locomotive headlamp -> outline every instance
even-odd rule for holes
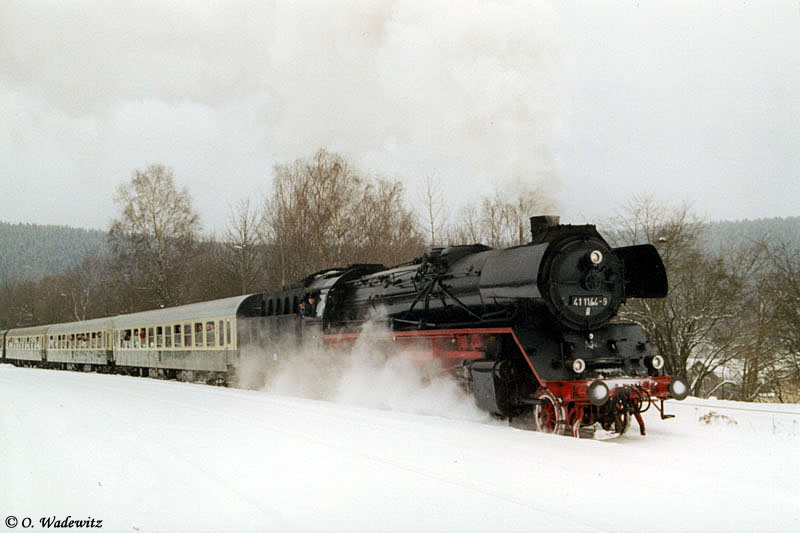
[[[595,250],[591,252],[590,251],[589,258],[590,260],[593,265],[597,265],[601,263],[603,259],[603,254],[599,250]]]
[[[684,381],[678,378],[676,378],[670,383],[669,387],[669,391],[672,397],[678,400],[684,400],[688,395],[689,390],[688,387]]]
[[[652,360],[651,363],[654,369],[659,370],[664,367],[665,360],[664,359],[661,355],[655,355]]]
[[[584,360],[579,358],[576,358],[572,363],[572,370],[577,374],[579,374],[583,372],[586,368],[586,364]]]
[[[591,403],[596,406],[601,406],[608,402],[610,396],[610,392],[606,384],[601,381],[595,381],[587,388],[587,395]]]

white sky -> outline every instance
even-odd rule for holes
[[[454,207],[498,187],[512,195],[518,182],[546,186],[566,220],[579,221],[606,216],[636,193],[649,193],[666,202],[692,201],[698,213],[714,220],[800,215],[800,2],[609,2],[461,1],[432,3],[415,0],[391,2],[33,2],[5,0],[0,15],[0,221],[62,224],[106,229],[117,211],[112,201],[115,188],[151,162],[172,166],[179,184],[188,186],[207,230],[223,231],[231,206],[248,195],[259,199],[269,188],[273,164],[308,156],[321,147],[342,152],[366,171],[404,180],[413,200],[423,175],[435,173],[451,192]]]

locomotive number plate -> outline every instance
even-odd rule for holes
[[[603,307],[608,305],[608,297],[596,295],[590,295],[586,296],[569,296],[569,305],[577,307]]]

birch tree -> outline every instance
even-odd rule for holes
[[[144,170],[136,170],[129,182],[122,185],[116,191],[115,202],[120,209],[120,217],[113,221],[109,233],[109,240],[118,266],[124,269],[127,264],[135,267],[135,283],[142,283],[141,288],[149,293],[153,304],[167,306],[183,303],[184,298],[182,290],[189,277],[187,265],[194,251],[200,227],[199,217],[192,205],[192,200],[187,188],[179,189],[175,183],[173,171],[162,165],[150,165]]]

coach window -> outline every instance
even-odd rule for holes
[[[189,322],[183,325],[184,333],[184,347],[188,348],[192,347],[192,326]]]
[[[154,328],[150,327],[152,328],[148,328],[148,339],[149,347],[154,347],[155,343],[154,330]]]
[[[215,346],[215,325],[213,321],[206,322],[205,328],[206,330],[206,345],[211,347]]]
[[[135,328],[133,331],[133,347],[135,348],[139,348],[141,342],[142,336],[139,329]]]
[[[201,322],[196,322],[198,323],[194,323],[195,337],[195,342],[194,347],[203,347],[203,326]]]
[[[171,326],[165,326],[164,337],[164,347],[169,348],[173,347],[172,346],[172,333]]]
[[[293,312],[291,308],[290,307],[290,301],[288,295],[284,300],[284,312],[285,314],[289,314]]]
[[[267,315],[270,316],[272,315],[274,311],[273,306],[273,300],[271,299],[268,300]]]
[[[182,338],[181,325],[177,323],[174,327],[174,346],[177,347],[181,347],[182,345]]]
[[[156,347],[160,347],[159,348],[163,346],[163,328],[159,326],[160,327],[156,327]]]
[[[226,337],[228,345],[231,346],[233,345],[231,333],[231,322],[230,320],[226,320]]]

